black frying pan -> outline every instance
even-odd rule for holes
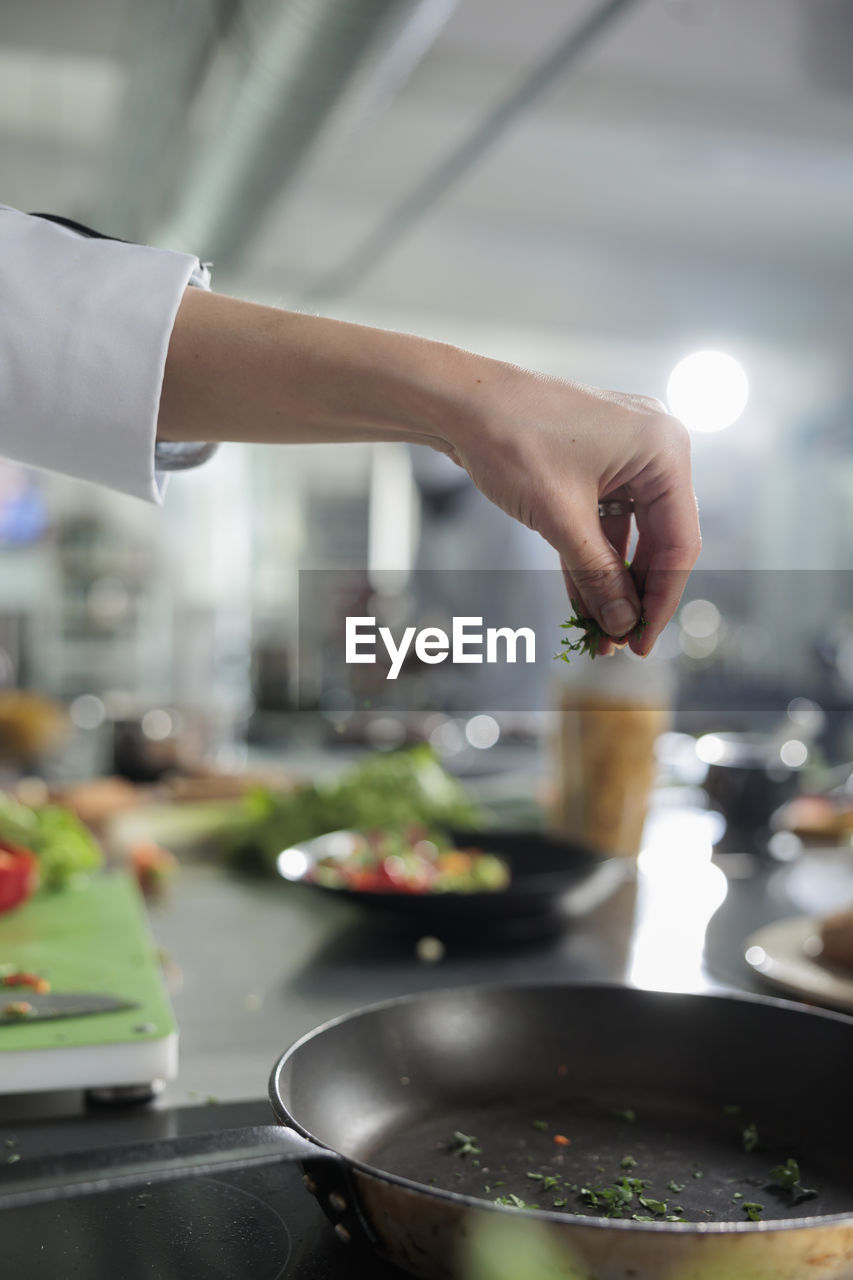
[[[396,1000],[335,1021],[300,1040],[277,1063],[270,1082],[271,1103],[281,1125],[119,1149],[104,1155],[103,1174],[91,1174],[92,1158],[18,1164],[0,1180],[0,1208],[52,1199],[74,1188],[92,1190],[274,1160],[296,1159],[341,1239],[365,1243],[414,1274],[433,1279],[459,1276],[470,1234],[503,1218],[539,1220],[561,1251],[570,1280],[849,1280],[853,1273],[853,1163],[850,1159],[853,1067],[853,1018],[755,997],[660,994],[615,987],[543,986],[467,988]],[[636,1200],[617,1218],[574,1216],[588,1211],[580,1188],[615,1185],[630,1155],[629,1175],[646,1179],[645,1198],[679,1208],[686,1222],[669,1222]],[[794,1156],[816,1198],[803,1200],[770,1180],[770,1170]],[[514,1195],[539,1209],[503,1208],[492,1203],[497,1195]],[[456,1132],[475,1137],[479,1153],[460,1154]],[[747,1221],[743,1200],[764,1204],[761,1222]],[[554,1143],[555,1133],[570,1138],[570,1145]],[[657,1220],[635,1221],[633,1211]],[[551,1176],[561,1185],[543,1190]]]

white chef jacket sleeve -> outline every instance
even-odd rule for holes
[[[193,445],[160,446],[155,467],[156,426],[167,349],[179,303],[188,284],[209,288],[209,272],[191,255],[83,235],[59,224],[0,205],[0,454],[20,463],[88,480],[155,503],[162,499],[163,479],[159,469],[178,469],[202,460],[210,447]]]

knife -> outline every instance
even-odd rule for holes
[[[137,1003],[109,995],[82,993],[60,993],[40,994],[29,992],[16,997],[10,992],[3,992],[11,997],[5,1001],[0,994],[0,1027],[10,1025],[21,1026],[36,1022],[138,1009]]]

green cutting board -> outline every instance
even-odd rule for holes
[[[65,890],[41,892],[19,908],[0,916],[0,964],[37,972],[51,982],[51,991],[111,995],[134,1003],[134,1009],[51,1021],[0,1025],[0,1093],[20,1090],[23,1081],[30,1086],[17,1055],[25,1055],[28,1069],[37,1066],[35,1088],[87,1087],[98,1084],[141,1082],[159,1065],[159,1076],[173,1075],[176,1056],[176,1027],[164,988],[157,956],[149,934],[144,903],[133,879],[123,872],[108,872]],[[0,988],[0,1001],[26,999],[26,990]],[[158,1052],[158,1046],[168,1047],[168,1052]]]

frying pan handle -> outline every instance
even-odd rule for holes
[[[63,1200],[70,1197],[120,1189],[133,1189],[190,1176],[201,1176],[285,1162],[307,1162],[312,1166],[339,1165],[339,1176],[345,1175],[344,1161],[337,1154],[310,1141],[284,1125],[261,1125],[107,1148],[90,1152],[22,1161],[0,1176],[0,1210]]]

